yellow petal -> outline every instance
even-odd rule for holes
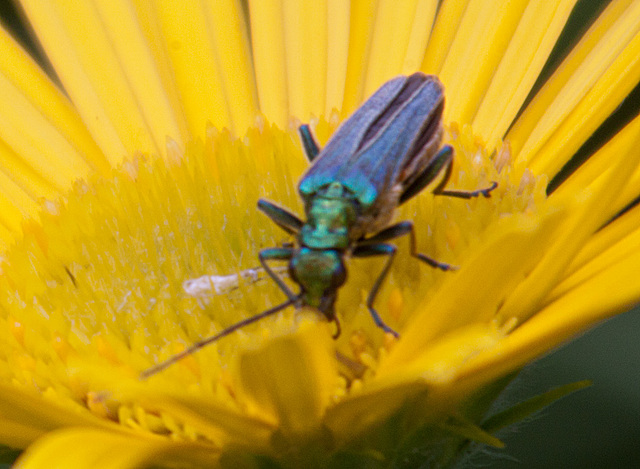
[[[1,124],[0,137],[11,150],[3,155],[9,167],[20,168],[16,175],[16,182],[22,182],[27,190],[33,191],[35,196],[51,195],[58,191],[63,191],[74,179],[86,176],[90,173],[90,167],[81,157],[58,130],[47,121],[47,117],[18,89],[4,77],[0,75],[0,92],[4,98],[0,119]],[[29,178],[30,173],[35,175],[34,179]]]
[[[327,65],[327,1],[301,2],[294,0],[283,1],[285,51],[290,115],[307,121],[311,114],[325,108]]]
[[[73,426],[80,426],[109,429],[116,432],[120,428],[114,423],[94,416],[80,407],[71,409],[65,408],[47,400],[40,395],[29,393],[22,389],[0,382],[0,414],[2,418],[4,428],[0,432],[0,443],[15,447],[24,447],[33,442],[35,438],[58,428]]]
[[[376,19],[377,2],[370,0],[352,0],[351,5],[351,13],[349,35],[349,56],[345,86],[344,102],[340,114],[345,118],[353,112],[362,103],[364,95],[365,78],[367,71],[368,57],[371,49],[372,37]]]
[[[145,108],[145,103],[138,101],[114,46],[96,8],[85,2],[42,2],[27,0],[22,4],[62,83],[94,139],[112,165],[118,164],[124,156],[142,152],[163,154],[166,135],[153,135]],[[140,72],[152,78],[154,74],[143,67]]]
[[[5,247],[13,237],[12,235],[20,232],[21,221],[25,218],[37,218],[40,207],[34,198],[18,184],[15,182],[15,175],[11,171],[7,171],[12,177],[8,177],[4,172],[0,172],[0,225],[7,231],[9,236],[1,236],[5,241]],[[4,145],[0,144],[0,160],[9,159],[15,162],[19,161],[11,151]],[[31,173],[32,178],[38,180],[37,176]],[[24,173],[29,174],[28,168]]]
[[[107,38],[127,83],[139,109],[140,114],[157,149],[159,154],[164,154],[166,139],[171,138],[183,146],[185,136],[181,134],[180,126],[171,102],[166,93],[152,53],[147,43],[148,36],[143,32],[135,10],[132,6],[130,1],[124,0],[95,1],[97,16],[107,33]]]
[[[547,301],[553,301],[568,293],[567,292],[602,272],[614,267],[618,263],[640,250],[640,228],[636,230],[617,243],[608,247],[600,252],[586,263],[579,269],[573,272],[560,283],[555,286],[548,296]]]
[[[609,30],[619,19],[634,0],[620,0],[615,2],[611,2],[583,36],[579,42],[571,51],[527,107],[509,132],[508,137],[513,149],[516,153],[520,151],[525,142],[536,126],[540,117],[553,102],[572,77],[574,73],[598,44]]]
[[[468,324],[440,337],[427,346],[413,361],[395,371],[393,376],[388,376],[386,379],[408,381],[419,379],[429,384],[442,386],[453,382],[460,367],[481,352],[492,348],[503,338],[508,329],[497,327],[497,324],[490,322]],[[514,323],[508,325],[510,328]]]
[[[473,120],[474,133],[483,138],[488,152],[492,153],[518,113],[546,62],[577,0],[564,0],[553,3],[542,1],[533,1],[528,4],[503,56],[491,79],[489,87]]]
[[[215,46],[209,31],[205,9],[200,2],[187,2],[178,9],[170,2],[156,2],[159,25],[172,68],[173,74],[185,117],[192,135],[203,135],[208,121],[219,128],[226,127],[233,130],[230,107],[219,72],[215,54]]]
[[[383,421],[405,404],[415,398],[417,402],[424,402],[433,389],[450,385],[462,365],[478,354],[495,346],[498,341],[504,337],[504,332],[490,324],[471,324],[458,329],[434,342],[411,361],[394,368],[393,372],[377,376],[363,384],[361,389],[353,391],[342,401],[329,409],[324,420],[325,425],[336,435],[347,440],[353,439],[377,422]],[[430,409],[421,417],[432,417],[440,413],[447,413],[456,407],[452,400],[448,406],[442,405]]]
[[[552,288],[557,284],[569,263],[592,234],[607,222],[614,215],[609,211],[618,197],[618,193],[610,187],[625,187],[634,169],[640,161],[640,154],[635,147],[640,136],[640,120],[637,119],[626,139],[622,139],[620,150],[612,164],[590,189],[578,194],[579,199],[571,211],[561,233],[553,240],[553,244],[547,247],[544,257],[531,273],[506,300],[500,311],[503,318],[516,317],[523,319],[535,313],[540,307],[540,303]],[[550,199],[555,200],[558,196],[552,195]]]
[[[185,393],[180,394],[170,393],[146,396],[144,390],[140,390],[137,399],[144,403],[145,408],[169,415],[174,419],[193,428],[200,434],[220,446],[229,445],[244,445],[256,448],[268,448],[270,438],[276,427],[274,422],[268,422],[263,419],[233,410],[218,403],[213,399],[202,396],[196,396]]]
[[[455,37],[457,31],[470,1],[471,0],[445,0],[441,2],[425,56],[421,68],[422,71],[428,74],[439,74]]]
[[[381,364],[378,372],[380,376],[391,372],[401,364],[409,362],[429,346],[431,341],[435,338],[465,324],[491,320],[503,300],[522,280],[539,261],[566,214],[562,206],[555,208],[549,207],[548,212],[539,219],[518,216],[502,221],[477,252],[470,253],[461,269],[440,288],[427,304],[420,307],[402,333],[400,340]]]
[[[242,9],[242,4],[237,0],[218,0],[211,2],[203,2],[207,21],[207,30],[215,46],[217,64],[219,79],[223,84],[225,93],[230,110],[232,128],[238,136],[244,135],[249,126],[254,125],[258,107],[257,91],[255,85],[255,75],[250,58],[251,54],[249,43],[247,27]],[[206,102],[202,102],[200,106],[205,108],[207,113],[211,113],[211,109],[206,108]],[[197,70],[190,69],[184,72],[197,73]],[[192,88],[193,84],[184,84]]]
[[[22,469],[63,468],[122,469],[128,468],[151,467],[158,465],[189,464],[209,467],[217,463],[220,454],[205,446],[194,443],[176,443],[164,438],[127,435],[83,428],[75,428],[50,433],[28,448],[17,462]]]
[[[448,96],[455,96],[454,100],[448,100],[444,113],[445,122],[469,123],[476,112],[482,97],[490,83],[493,73],[500,62],[516,29],[528,2],[523,0],[517,0],[506,3],[500,0],[472,0],[465,11],[446,59],[439,74]]]
[[[640,3],[632,2],[625,11],[620,11],[614,4],[623,2],[613,2],[609,8],[587,33],[578,46],[550,79],[519,119],[507,136],[515,152],[537,173],[555,174],[604,120],[614,110],[640,79],[640,23],[636,20],[640,14]],[[603,29],[605,23],[609,28]]]
[[[636,117],[633,121],[626,126],[575,170],[553,193],[553,197],[565,197],[582,191],[603,177],[613,162],[618,160],[620,154],[628,151],[630,146],[634,143],[640,128],[640,117]],[[622,188],[617,188],[616,192],[620,193]],[[614,215],[610,211],[609,216]]]
[[[0,50],[16,60],[16,69],[5,68],[0,75],[0,92],[3,102],[0,112],[0,136],[1,142],[0,157],[4,165],[3,172],[35,200],[45,196],[53,196],[67,187],[74,179],[88,175],[91,170],[89,155],[85,161],[82,154],[67,139],[71,126],[79,127],[79,122],[74,115],[65,99],[17,46],[1,30],[0,35]],[[43,103],[41,94],[52,99],[50,103]],[[81,142],[83,137],[80,131],[80,137],[70,139]],[[60,112],[60,117],[52,117],[56,112]]]
[[[329,408],[323,422],[326,427],[330,429],[339,441],[348,441],[356,438],[362,433],[370,430],[372,425],[383,421],[410,399],[420,395],[427,387],[425,383],[419,380],[413,380],[390,386],[382,386],[375,389],[353,393],[346,399]]]
[[[301,324],[301,330],[293,335],[281,337],[255,351],[246,351],[240,358],[240,376],[242,387],[248,398],[277,417],[283,431],[289,433],[302,434],[319,429],[321,419],[329,403],[330,395],[334,391],[336,374],[331,342],[328,335],[318,335],[317,325],[313,322]]]
[[[599,186],[613,183],[607,180],[612,163],[621,159],[621,155],[626,155],[629,151],[632,158],[635,156],[638,136],[640,132],[640,117],[636,117],[633,121],[628,124],[601,148],[570,175],[553,193],[553,197],[560,197],[583,190],[588,187],[594,190]],[[608,185],[607,189],[610,194],[615,194],[615,197],[610,197],[610,203],[603,206],[600,218],[608,220],[612,218],[619,212],[628,206],[636,199],[640,180],[640,167],[627,167],[629,179],[626,184],[616,181],[617,186]]]
[[[12,448],[26,448],[35,440],[47,432],[20,422],[10,421],[3,417],[0,427],[0,440],[2,444]]]
[[[339,110],[342,108],[348,60],[349,40],[350,3],[342,0],[328,0],[328,18],[327,22],[328,32],[327,57],[326,102],[324,113],[325,117],[329,117],[334,109]]]
[[[626,311],[640,301],[640,277],[637,272],[640,261],[640,252],[637,250],[611,268],[599,273],[547,306],[514,331],[491,350],[482,353],[464,365],[459,375],[461,391],[468,386],[472,388],[486,383],[520,367],[573,337],[599,321],[616,314]]]
[[[409,74],[413,73],[421,67],[435,20],[435,17],[438,6],[438,2],[434,0],[419,0],[417,3],[411,27],[411,31],[403,64],[401,70],[402,74]]]
[[[282,0],[250,0],[249,5],[253,59],[255,67],[257,89],[259,97],[260,109],[269,120],[282,128],[286,128],[288,121],[288,95],[286,71],[286,65]]]
[[[637,205],[593,235],[573,260],[567,270],[567,274],[571,274],[589,262],[604,254],[608,248],[613,248],[618,249],[618,244],[625,245],[628,241],[632,241],[636,235],[638,229],[640,217],[640,205]]]
[[[91,137],[77,113],[69,101],[27,54],[4,30],[0,28],[0,70],[3,101],[1,123],[2,139],[12,150],[3,153],[3,166],[9,175],[33,197],[52,197],[55,192],[75,178],[86,175],[89,168],[105,174],[109,168],[108,162]],[[9,133],[12,128],[21,130],[15,134]]]
[[[377,6],[375,23],[372,35],[372,41],[365,78],[364,95],[368,96],[372,94],[385,82],[403,71],[413,30],[428,35],[432,25],[432,19],[427,15],[416,15],[419,2],[415,0],[407,0],[400,2],[393,0],[380,0]],[[426,40],[419,37],[414,37],[414,49],[422,42],[426,44]],[[420,63],[413,63],[413,71]],[[415,49],[412,53],[416,57]]]

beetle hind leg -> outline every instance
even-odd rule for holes
[[[448,196],[466,199],[470,199],[481,195],[486,198],[490,197],[490,193],[497,187],[497,182],[493,182],[489,187],[471,191],[461,190],[444,190],[450,178],[452,172],[454,152],[450,145],[444,145],[433,158],[433,159],[420,175],[405,189],[400,198],[399,204],[402,204],[422,191],[444,171],[444,175],[441,181],[433,191],[434,195]]]
[[[453,157],[453,148],[448,145],[444,145],[433,158],[433,159],[417,178],[404,190],[400,197],[399,204],[402,204],[422,191],[441,174],[443,170],[446,171],[442,181],[434,191],[435,192],[442,189],[447,183],[451,173]]]
[[[454,190],[446,190],[434,191],[434,195],[438,195],[454,197],[466,199],[470,199],[481,195],[485,197],[485,198],[489,198],[491,194],[490,193],[497,187],[498,183],[494,181],[490,186],[485,188],[472,191]]]

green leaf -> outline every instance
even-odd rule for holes
[[[548,406],[563,397],[579,390],[589,387],[592,383],[588,380],[584,380],[558,387],[520,403],[487,419],[481,426],[485,432],[494,433],[499,430],[515,423],[519,422]]]
[[[438,424],[438,427],[446,431],[466,439],[498,448],[502,448],[505,446],[503,442],[489,433],[484,429],[471,422],[458,418],[450,418],[446,422]]]

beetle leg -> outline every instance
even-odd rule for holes
[[[309,125],[303,124],[298,129],[303,145],[305,153],[309,162],[313,161],[320,151],[320,149],[311,132]]]
[[[453,165],[453,149],[447,145],[438,152],[433,161],[441,160],[437,164],[433,164],[441,171],[443,165],[446,165],[445,174],[442,180],[433,191],[434,195],[448,196],[466,199],[470,199],[482,195],[486,198],[490,197],[490,192],[497,187],[497,182],[494,181],[489,187],[472,191],[458,190],[446,190],[444,189],[450,178]]]
[[[457,267],[449,264],[440,262],[429,257],[424,254],[417,252],[416,240],[413,223],[409,221],[404,221],[393,225],[383,230],[372,237],[358,241],[357,247],[364,246],[373,245],[391,240],[408,234],[410,238],[410,250],[411,255],[426,263],[432,267],[445,271],[456,270]]]
[[[387,276],[395,255],[397,248],[392,245],[382,243],[378,244],[357,245],[351,255],[355,257],[368,257],[380,255],[384,255],[389,256],[387,261],[382,271],[376,280],[367,298],[367,306],[375,324],[386,332],[390,333],[396,337],[399,337],[399,334],[385,323],[374,308],[373,303],[382,283]]]
[[[333,339],[336,339],[340,336],[341,332],[341,325],[337,315],[334,315],[333,319],[332,319],[336,326],[336,331],[332,336]]]
[[[453,165],[453,148],[448,145],[444,145],[438,152],[430,163],[412,184],[407,187],[402,194],[399,201],[399,205],[405,202],[419,193],[433,181],[444,171],[444,175],[438,186],[431,192],[435,195],[449,196],[466,199],[473,198],[482,195],[485,197],[490,197],[490,192],[494,190],[497,186],[497,182],[493,182],[489,187],[472,191],[456,190],[446,190],[444,189],[450,178]]]
[[[295,299],[290,299],[282,303],[260,313],[240,321],[224,329],[218,333],[195,343],[191,346],[163,361],[147,369],[140,373],[140,378],[145,379],[162,371],[171,365],[188,356],[230,334],[250,324],[257,322],[286,308],[294,304]]]
[[[259,210],[266,214],[272,221],[289,234],[295,234],[300,230],[304,223],[297,216],[286,209],[264,199],[259,199],[257,206]]]
[[[486,198],[490,197],[490,193],[498,186],[497,182],[493,181],[491,185],[485,188],[472,191],[452,190],[447,190],[433,191],[434,195],[438,195],[469,199],[482,195]]]
[[[444,169],[446,172],[442,180],[434,192],[441,190],[448,181],[450,176],[453,157],[453,149],[450,145],[445,145],[437,153],[429,164],[417,178],[402,193],[399,201],[399,205],[405,202],[419,193],[439,176]]]
[[[298,298],[278,275],[273,270],[267,263],[268,260],[290,260],[293,255],[295,250],[292,248],[268,248],[260,251],[258,255],[260,263],[267,273],[278,286],[283,291],[290,301],[294,301]]]

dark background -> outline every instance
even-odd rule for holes
[[[517,468],[640,468],[640,307],[605,323],[569,344],[526,368],[509,389],[506,402],[515,403],[559,385],[586,379],[592,380],[594,384],[589,388],[564,398],[531,419],[507,430],[499,435],[507,445],[504,450],[488,450],[470,460],[473,467]],[[607,0],[580,0],[574,11],[559,43],[543,72],[540,83],[544,81],[592,20],[608,2]],[[589,155],[622,126],[638,113],[640,106],[640,85],[607,122],[594,135],[578,153],[565,173],[580,163],[585,155]],[[0,16],[7,27],[18,35],[25,46],[33,50],[34,45],[25,33],[10,1],[0,0]],[[551,184],[552,188],[563,179],[561,175]]]

